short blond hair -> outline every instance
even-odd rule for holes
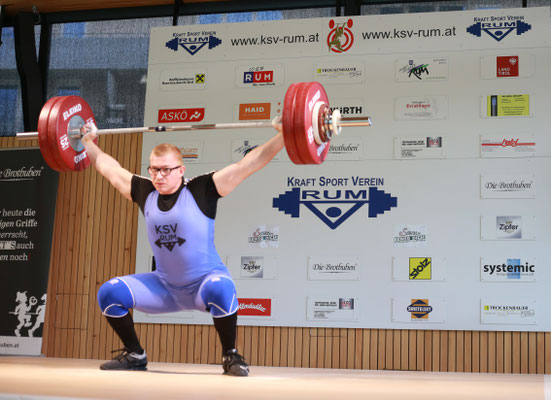
[[[153,148],[150,154],[158,157],[163,156],[169,153],[173,153],[176,157],[181,165],[183,165],[182,156],[181,150],[176,146],[172,144],[168,143],[161,143]]]

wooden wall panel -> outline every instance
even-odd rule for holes
[[[108,326],[97,305],[96,294],[102,283],[115,276],[132,273],[135,265],[138,207],[127,201],[90,167],[82,173],[60,173],[54,225],[43,348],[44,356],[65,358],[110,359],[112,350],[123,346]],[[237,346],[251,365],[318,368],[383,369],[418,371],[511,373],[534,374],[551,373],[551,332],[510,332],[411,330],[238,326]],[[214,326],[167,324],[137,324],[137,331],[151,361],[185,363],[220,363],[221,347]],[[140,171],[141,135],[101,136],[100,146],[118,159],[124,167],[134,172]],[[37,141],[21,143],[12,138],[0,138],[0,149],[37,146]]]

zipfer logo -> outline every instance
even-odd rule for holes
[[[482,32],[486,33],[494,39],[499,42],[512,32],[516,30],[516,35],[518,36],[526,32],[532,28],[531,25],[523,21],[524,17],[503,16],[497,17],[491,16],[493,17],[476,17],[473,25],[467,27],[466,31],[471,34],[478,37],[482,37]]]
[[[397,198],[375,187],[370,187],[367,189],[326,189],[322,190],[316,189],[303,189],[295,187],[273,199],[273,207],[289,215],[293,218],[300,218],[300,206],[304,205],[330,228],[335,229],[361,208],[364,204],[368,204],[368,218],[375,218],[386,211],[390,211],[392,207],[397,207]],[[348,178],[337,178],[340,179],[350,179]]]

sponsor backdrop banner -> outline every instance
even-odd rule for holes
[[[151,32],[144,124],[149,125],[268,121],[285,111],[284,94],[292,82],[321,81],[327,92],[331,108],[348,117],[372,117],[373,127],[348,127],[331,141],[327,158],[322,165],[293,165],[284,149],[271,163],[218,202],[215,245],[234,278],[241,303],[239,324],[249,325],[376,328],[390,329],[527,330],[551,331],[551,318],[532,318],[528,324],[518,324],[516,317],[500,318],[481,313],[481,299],[529,298],[548,305],[551,295],[546,285],[551,279],[548,251],[551,244],[551,184],[551,122],[551,28],[549,7],[394,15],[362,16],[154,28]],[[222,168],[243,158],[249,150],[273,137],[273,129],[257,129],[148,133],[143,136],[142,173],[147,176],[146,165],[151,148],[159,142],[174,142],[182,151],[188,178]],[[211,315],[194,311],[155,317],[135,312],[135,321],[212,324]],[[151,255],[141,216],[138,230],[137,273],[151,270]],[[512,305],[507,301],[486,306]]]
[[[39,149],[23,149],[21,150],[0,150],[0,193],[8,194],[0,197],[0,354],[19,355],[40,355],[47,294],[47,286],[55,205],[57,193],[58,174],[46,165]]]

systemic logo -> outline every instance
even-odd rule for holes
[[[428,314],[433,311],[433,307],[429,305],[429,299],[412,299],[411,304],[407,307],[407,311],[410,312],[412,320],[427,319],[429,318]]]
[[[215,32],[208,32],[205,31],[201,32],[174,33],[174,38],[166,42],[165,46],[174,51],[178,51],[180,47],[187,51],[190,55],[194,55],[202,49],[206,47],[210,50],[216,47],[222,43],[222,40],[214,36]]]
[[[474,24],[466,28],[466,31],[474,36],[481,37],[483,31],[495,40],[499,42],[512,32],[516,30],[516,35],[518,36],[526,32],[532,28],[531,25],[523,21],[524,17],[503,16],[498,17],[477,17]]]
[[[295,187],[273,199],[273,207],[291,216],[291,218],[300,218],[300,206],[304,205],[311,211],[331,229],[335,229],[345,221],[365,204],[368,204],[368,218],[375,218],[386,211],[390,211],[392,207],[397,207],[397,198],[375,187],[369,187],[369,189],[361,189],[357,190],[349,189],[335,189],[331,190],[307,189],[302,190],[298,187]],[[324,178],[320,178],[320,183],[327,183]],[[350,178],[335,178],[335,180],[347,180]],[[297,181],[306,181],[314,179],[310,178]],[[293,178],[288,178],[292,184]],[[375,177],[371,180],[377,180]]]
[[[353,20],[348,18],[348,21],[343,23],[336,23],[332,18],[329,23],[329,27],[331,30],[327,37],[327,42],[328,48],[330,52],[341,53],[345,52],[351,48],[354,42],[354,37],[353,33],[350,29],[353,25]]]

